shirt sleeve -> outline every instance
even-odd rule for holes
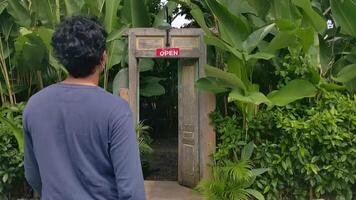
[[[24,147],[24,160],[25,176],[27,181],[30,185],[37,193],[41,195],[42,184],[38,165],[37,161],[34,154],[33,145],[30,133],[29,132],[26,125],[26,117],[24,117],[23,124]]]
[[[109,143],[110,147],[109,151],[114,170],[118,193],[119,200],[145,200],[144,184],[138,146],[136,138],[136,134],[134,130],[133,124],[133,120],[131,116],[131,112],[129,106],[125,104],[124,109],[117,109],[112,112],[111,117],[111,126]]]

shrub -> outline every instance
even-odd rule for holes
[[[268,169],[264,168],[254,169],[250,160],[255,145],[251,142],[249,144],[245,145],[241,153],[241,157],[239,160],[236,153],[232,161],[228,160],[224,160],[215,162],[212,167],[212,177],[204,180],[199,183],[196,190],[204,196],[208,200],[226,199],[233,200],[247,200],[253,197],[259,200],[264,200],[263,195],[258,191],[251,188],[252,184],[256,181],[256,177],[266,172]]]
[[[22,112],[24,108],[24,103],[20,103],[16,105],[3,105],[0,109],[1,113],[0,118],[0,199],[14,199],[22,197],[32,197],[32,192],[25,180],[24,174],[23,161],[23,149],[22,122]]]
[[[270,167],[270,171],[264,175],[256,182],[255,187],[264,191],[267,199],[309,199],[323,197],[330,199],[352,199],[352,190],[355,189],[356,169],[356,97],[334,92],[323,92],[316,101],[295,103],[286,107],[260,111],[255,118],[249,122],[248,138],[254,141],[257,146],[252,160],[257,167]],[[231,158],[231,154],[239,149],[241,144],[241,122],[238,117],[223,117],[214,113],[213,117],[217,130],[220,144],[214,158],[220,160]]]
[[[0,198],[5,199],[9,197],[16,186],[23,184],[24,179],[24,175],[22,155],[23,154],[18,151],[16,139],[11,135],[9,135],[8,131],[5,127],[1,126],[0,131]]]

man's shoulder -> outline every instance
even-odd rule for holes
[[[37,102],[42,103],[43,99],[44,101],[50,92],[51,94],[53,90],[53,85],[50,85],[46,87],[37,92],[30,97],[26,105],[26,107],[27,107],[32,104],[35,104]]]
[[[102,100],[103,105],[107,105],[111,107],[113,106],[116,107],[124,107],[128,106],[128,102],[122,98],[106,91],[104,89],[100,89],[101,93],[103,96]]]

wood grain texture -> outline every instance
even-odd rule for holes
[[[207,51],[203,39],[203,31],[200,29],[172,29],[170,32],[169,41],[172,47],[177,47],[181,48],[180,55],[174,58],[180,58],[178,77],[179,82],[178,87],[178,127],[179,131],[178,182],[183,185],[193,187],[203,178],[210,177],[210,171],[208,165],[210,161],[210,156],[215,150],[216,142],[216,138],[213,126],[210,123],[209,113],[215,110],[215,95],[206,92],[198,91],[195,87],[195,82],[197,79],[205,76],[204,67],[207,61]],[[166,36],[166,31],[153,28],[133,28],[128,31],[129,41],[129,101],[133,114],[135,125],[138,121],[139,117],[139,72],[137,62],[137,58],[156,58],[156,54],[155,49],[165,46]],[[167,59],[174,57],[164,58]]]

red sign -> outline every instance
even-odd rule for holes
[[[180,55],[180,49],[178,48],[160,48],[156,49],[156,56],[159,57],[176,57]]]

